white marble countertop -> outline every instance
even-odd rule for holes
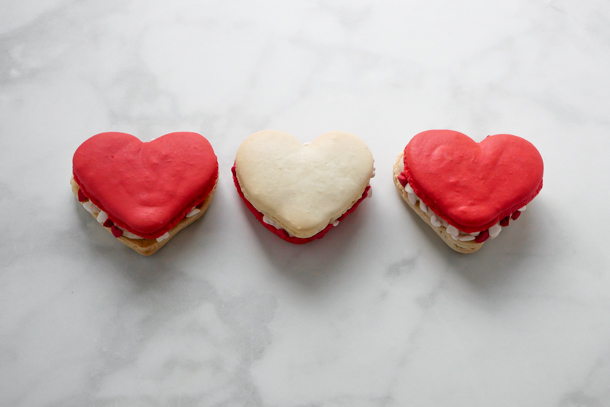
[[[132,1],[1,0],[0,5],[0,227],[5,232],[0,247],[0,406],[64,406],[473,407],[610,407],[610,261],[607,248],[610,159],[610,3],[600,0],[282,1]],[[116,242],[77,203],[69,188],[72,153],[86,138],[103,131],[124,131],[146,140],[174,131],[197,131],[210,140],[220,160],[220,184],[208,213],[149,259]],[[545,187],[523,216],[473,256],[454,253],[404,204],[391,182],[393,160],[415,133],[432,128],[458,129],[479,141],[489,134],[512,133],[534,142],[545,159]],[[303,246],[287,244],[264,229],[245,208],[232,185],[230,170],[238,144],[252,132],[269,128],[284,130],[306,142],[331,129],[356,133],[372,148],[378,172],[372,183],[374,196],[323,239]]]

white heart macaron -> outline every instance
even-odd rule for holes
[[[240,146],[236,155],[234,173],[236,187],[254,214],[268,229],[280,231],[279,236],[295,243],[302,243],[298,239],[310,241],[329,230],[369,194],[370,180],[374,175],[374,161],[371,151],[361,139],[350,133],[338,131],[325,133],[309,143],[304,144],[288,133],[272,130],[265,130],[252,134]]]

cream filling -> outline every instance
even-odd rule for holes
[[[270,217],[266,215],[263,215],[263,222],[267,224],[272,226],[277,229],[282,229],[286,231],[290,236],[292,236],[287,230],[281,227],[282,226]]]
[[[82,205],[87,211],[93,215],[97,215],[96,218],[98,223],[103,224],[108,218],[107,212],[103,211],[92,202],[91,201],[87,201],[82,203]],[[137,240],[141,240],[145,238],[128,231],[121,227],[115,224],[116,227],[123,231],[123,235],[122,236],[130,239]],[[200,211],[197,207],[193,207],[186,216],[188,218],[197,215]],[[169,232],[167,232],[154,240],[158,242],[162,242],[170,237]]]
[[[186,217],[189,218],[194,216],[201,212],[197,207],[193,207],[190,212],[186,214]]]
[[[427,206],[415,193],[412,187],[407,183],[404,188],[410,203],[414,206],[419,202],[419,209],[428,216],[432,225],[438,228],[445,228],[446,232],[456,241],[474,241],[480,232],[467,233],[458,229],[439,216],[429,208]],[[499,222],[489,228],[488,231],[491,239],[495,238],[499,235],[503,228],[499,223]],[[399,174],[403,173],[404,169],[404,163],[403,159],[399,159]],[[526,211],[526,206],[525,206],[517,210],[520,211]]]

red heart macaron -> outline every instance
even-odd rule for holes
[[[103,211],[107,213],[109,219],[117,225],[134,234],[149,239],[154,239],[163,235],[179,223],[192,208],[202,203],[214,188],[218,175],[218,163],[211,145],[204,137],[196,133],[186,132],[179,132],[167,134],[150,142],[142,142],[137,138],[127,133],[109,132],[96,135],[87,140],[76,150],[73,160],[73,177],[83,194]]]
[[[539,152],[529,141],[516,136],[505,134],[489,136],[479,143],[459,132],[448,130],[430,130],[418,134],[409,142],[404,152],[404,175],[418,197],[439,216],[458,229],[469,233],[485,230],[529,203],[542,189],[543,162]]]

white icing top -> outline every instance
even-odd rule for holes
[[[371,178],[374,165],[372,154],[367,146],[361,139],[349,133],[336,131],[323,134],[309,144],[303,144],[287,133],[273,130],[266,130],[255,133],[247,138],[238,149],[235,161],[236,175],[245,198],[260,212],[272,218],[279,226],[298,238],[308,238],[323,230],[333,219],[337,219],[351,207],[362,195]]]

